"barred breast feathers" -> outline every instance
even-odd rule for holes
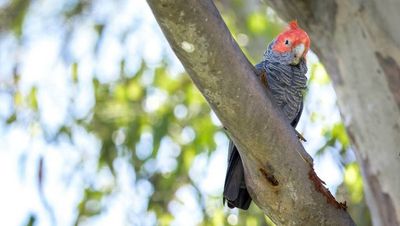
[[[303,100],[303,93],[306,89],[307,79],[305,75],[307,71],[306,61],[303,58],[299,64],[295,66],[289,64],[291,58],[290,53],[278,54],[272,51],[273,42],[269,46],[264,55],[263,61],[257,65],[258,69],[262,68],[266,72],[268,84],[275,102],[281,109],[291,122],[297,115],[301,109],[301,105]]]

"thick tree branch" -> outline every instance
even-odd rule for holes
[[[159,24],[173,49],[194,82],[226,128],[230,136],[238,147],[243,161],[246,174],[246,182],[252,197],[257,205],[278,225],[354,225],[349,215],[322,185],[312,168],[312,161],[297,139],[293,130],[281,115],[280,111],[276,109],[255,75],[254,69],[235,42],[216,8],[211,0],[147,0]]]

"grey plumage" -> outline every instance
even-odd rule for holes
[[[285,54],[279,54],[271,50],[275,40],[269,46],[265,54],[262,62],[255,66],[265,72],[267,76],[268,85],[274,100],[286,116],[291,123],[299,113],[303,100],[303,93],[306,89],[307,79],[305,75],[307,71],[306,61],[303,58],[298,65],[290,65],[292,56],[289,53]]]
[[[259,74],[265,73],[268,83],[268,87],[272,93],[273,99],[294,128],[297,124],[300,118],[303,106],[303,93],[306,88],[307,79],[305,75],[307,71],[306,61],[303,58],[298,65],[290,65],[294,56],[290,53],[279,54],[271,50],[275,42],[274,40],[268,47],[261,62],[255,66]],[[235,145],[230,141],[228,157],[228,168],[224,188],[224,195],[223,202],[227,201],[229,208],[235,208],[248,209],[251,202],[251,198],[247,190],[244,178],[244,170],[239,153]]]

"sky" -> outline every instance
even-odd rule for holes
[[[55,0],[35,1],[24,28],[29,35],[25,35],[23,47],[18,47],[16,40],[10,36],[3,37],[0,47],[0,90],[9,87],[12,73],[12,62],[19,61],[21,78],[20,87],[23,93],[28,93],[32,86],[37,86],[41,117],[36,123],[22,123],[9,126],[0,122],[0,176],[3,182],[0,188],[0,225],[25,225],[30,214],[37,215],[37,225],[72,225],[77,215],[76,208],[82,197],[81,187],[89,182],[95,187],[110,187],[118,184],[118,190],[111,195],[102,203],[91,203],[104,207],[104,211],[99,215],[86,220],[82,225],[154,225],[156,221],[155,213],[147,212],[147,199],[155,189],[147,180],[137,181],[135,175],[124,159],[118,159],[115,165],[119,175],[116,179],[107,171],[96,172],[97,158],[99,154],[99,143],[94,136],[79,128],[73,128],[74,146],[66,138],[57,144],[48,141],[39,126],[44,126],[50,131],[55,131],[63,124],[71,120],[70,104],[72,99],[76,104],[72,111],[75,116],[82,117],[87,115],[94,103],[91,82],[94,73],[103,82],[117,80],[120,58],[127,58],[126,71],[134,73],[138,68],[142,58],[151,66],[156,66],[166,54],[170,61],[170,74],[177,74],[184,69],[170,49],[145,1],[120,0],[118,4],[104,0],[100,1],[91,12],[93,16],[80,22],[77,31],[72,34],[71,41],[72,45],[65,55],[61,54],[63,50],[62,36],[69,31],[58,21],[52,20],[56,11],[66,6]],[[312,155],[325,142],[322,133],[322,125],[331,124],[340,120],[333,88],[329,85],[324,86],[312,85],[309,90],[305,111],[298,127],[308,140],[303,146]],[[217,133],[214,137],[218,147],[209,158],[206,154],[197,156],[189,173],[190,177],[203,193],[215,196],[221,195],[226,168],[226,160],[228,140],[224,133]],[[172,201],[168,209],[175,217],[172,225],[188,225],[188,221],[194,225],[202,220],[202,215],[192,186],[188,185],[179,189],[176,194],[178,201]],[[315,168],[318,174],[333,192],[342,181],[342,171],[335,162],[337,152],[331,151],[317,158]],[[172,140],[164,139],[161,146],[159,159],[171,159],[171,161],[156,162],[158,168],[168,171],[174,163],[174,155],[179,154],[180,149]],[[97,35],[93,28],[93,23],[100,22],[105,18],[111,18],[111,26],[107,26],[107,35],[101,40],[102,44],[96,57],[91,50],[95,48]],[[51,207],[56,220],[54,221],[43,203],[38,184],[38,163],[41,158],[45,160],[43,189],[46,201]],[[10,96],[0,92],[0,115],[7,117],[15,106]],[[147,111],[153,111],[163,101],[167,101],[162,93],[155,93],[146,100]],[[71,88],[71,66],[64,61],[79,61],[79,86]],[[139,155],[146,155],[149,149],[151,136],[144,133],[138,147]],[[305,119],[316,109],[323,116],[318,123],[313,123]],[[135,31],[129,34],[124,44],[118,38],[125,29],[134,25]],[[189,143],[194,136],[189,127],[184,134]],[[308,57],[310,66],[319,61],[312,53]],[[28,112],[22,112],[21,121],[30,119],[32,115]],[[321,65],[316,72],[322,78],[326,73]],[[230,222],[235,223],[237,211],[231,211]],[[84,163],[82,169],[75,169],[83,157]],[[213,115],[213,123],[220,125],[219,120]],[[184,109],[179,109],[174,114],[185,114]]]

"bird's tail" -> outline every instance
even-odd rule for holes
[[[225,182],[223,196],[224,194],[223,202],[227,201],[228,207],[233,208],[235,207],[246,210],[248,209],[252,199],[251,198],[248,192],[245,182],[244,174],[244,170],[240,156],[236,147],[230,140],[228,159],[228,167]]]

